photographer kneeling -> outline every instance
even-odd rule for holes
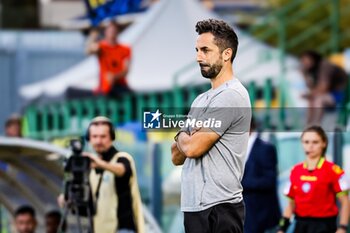
[[[91,170],[89,180],[96,209],[96,213],[93,219],[94,231],[96,233],[102,232],[105,233],[144,233],[144,221],[142,213],[142,205],[137,182],[137,178],[135,166],[133,158],[127,152],[120,152],[112,145],[115,138],[114,128],[112,122],[106,117],[99,116],[93,119],[90,123],[87,132],[86,138],[89,142],[97,154],[97,156],[93,154],[84,152],[83,155],[91,158]],[[65,201],[63,195],[59,196],[59,205],[62,207]]]

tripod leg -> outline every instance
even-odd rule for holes
[[[59,224],[58,231],[57,233],[61,233],[63,232],[63,228],[64,222],[68,215],[69,209],[68,204],[66,204],[65,208],[64,208],[62,217]]]
[[[75,209],[76,207],[76,215],[78,226],[78,232],[80,233],[84,232],[82,231],[82,227],[81,220],[79,214],[79,208],[76,204]]]
[[[89,224],[89,229],[88,233],[94,233],[94,227],[93,220],[93,216],[92,216],[90,208],[87,208],[87,212]]]

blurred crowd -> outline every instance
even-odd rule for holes
[[[37,229],[38,222],[35,209],[29,205],[24,205],[17,208],[14,215],[14,225],[16,233],[35,233]],[[44,221],[45,229],[45,233],[55,233],[59,232],[63,233],[66,232],[66,224],[63,220],[61,224],[62,217],[60,211],[56,210],[53,210],[46,213]]]

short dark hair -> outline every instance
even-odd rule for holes
[[[60,211],[56,210],[51,210],[53,211],[50,211],[45,214],[45,218],[55,218],[59,221],[60,221],[62,216]]]
[[[318,66],[319,62],[320,64],[323,58],[321,54],[316,51],[312,50],[307,50],[303,52],[302,52],[300,56],[300,58],[304,57],[308,57],[314,62],[314,66]]]
[[[19,216],[20,215],[28,214],[32,216],[34,219],[36,215],[34,208],[32,206],[28,205],[22,205],[24,206],[20,206],[15,212],[15,218]]]
[[[232,63],[235,57],[237,52],[238,42],[238,38],[235,32],[231,26],[230,26],[225,22],[221,20],[211,19],[206,19],[208,20],[204,20],[197,22],[196,27],[196,32],[200,35],[208,32],[212,33],[215,39],[214,38],[214,43],[218,46],[221,52],[228,48],[231,48],[233,52],[232,55],[231,59],[231,63]]]
[[[254,116],[251,117],[250,131],[255,131],[257,128],[257,122]]]
[[[50,218],[55,219],[60,225],[61,221],[62,217],[63,217],[60,211],[56,210],[52,210],[50,211],[45,214],[45,219],[49,219]],[[64,233],[67,227],[67,223],[65,219],[62,224],[62,229]]]
[[[12,125],[16,124],[20,125],[21,123],[21,117],[18,115],[14,114],[10,116],[5,122],[5,128],[7,128],[11,126]]]
[[[119,31],[120,27],[120,25],[114,20],[110,20],[107,22],[107,26],[112,25],[114,27]]]
[[[102,116],[98,116],[94,118],[93,118],[88,127],[87,132],[85,136],[85,138],[88,142],[90,139],[90,129],[92,125],[107,125],[109,127],[110,139],[114,141],[116,137],[115,133],[115,129],[113,125],[111,120],[109,118]]]

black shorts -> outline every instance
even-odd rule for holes
[[[208,209],[198,212],[184,212],[184,224],[186,233],[243,233],[243,228],[245,212],[244,202],[234,204],[228,203],[219,204]]]
[[[335,233],[337,229],[336,219],[338,218],[334,217],[322,218],[312,218],[296,217],[296,224],[295,228],[294,233]]]

